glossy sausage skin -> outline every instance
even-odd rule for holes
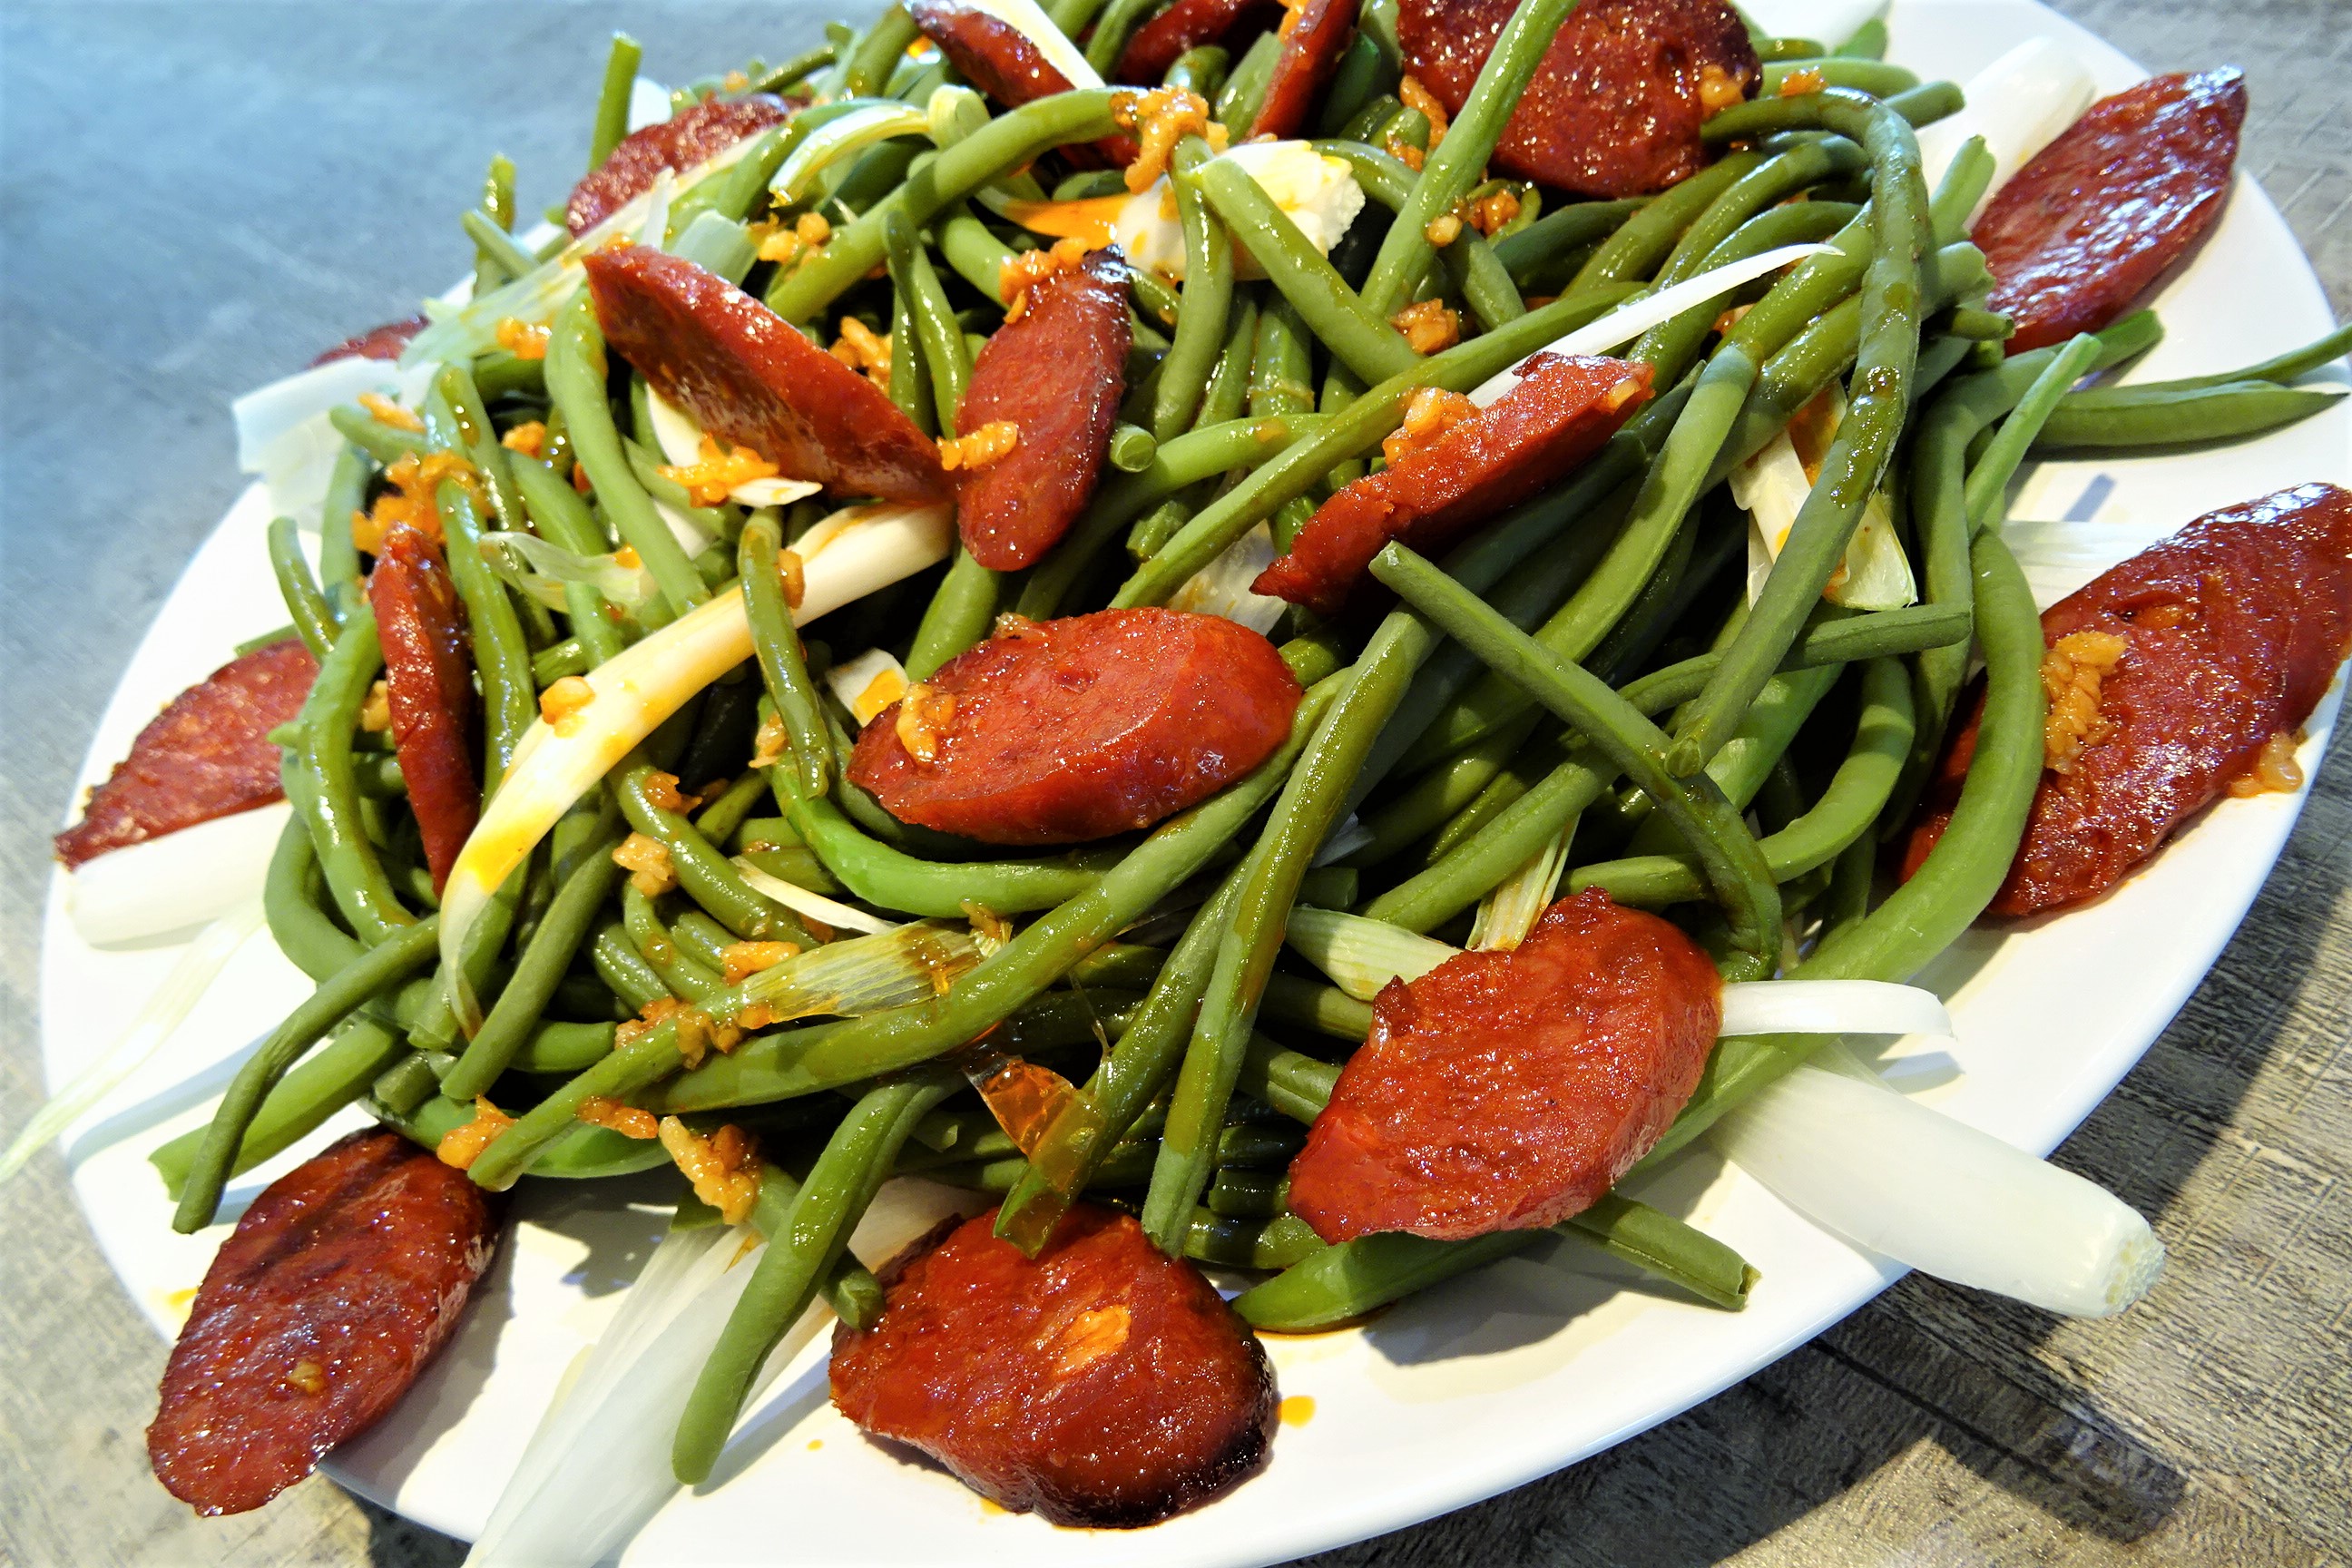
[[[2012,354],[2102,329],[2121,316],[2210,229],[2225,205],[2246,107],[2243,78],[2232,68],[2197,74],[2159,77],[2099,101],[2000,189],[1973,228],[1996,282],[1989,307],[2011,317],[2016,329],[2006,348]]]
[[[1354,37],[1357,6],[1347,0],[1304,0],[1276,57],[1275,68],[1249,133],[1251,137],[1291,138],[1303,133],[1317,100]]]
[[[1289,1206],[1328,1242],[1393,1230],[1444,1240],[1552,1225],[1591,1207],[1662,1135],[1695,1089],[1720,1027],[1721,982],[1702,952],[1674,926],[1646,912],[1620,908],[1597,888],[1555,903],[1515,951],[1464,952],[1412,982],[1391,981],[1378,996],[1368,1041],[1349,1061],[1290,1172]]]
[[[79,822],[53,839],[55,855],[70,868],[101,854],[282,798],[279,750],[267,739],[270,730],[297,717],[317,673],[316,664],[301,642],[289,637],[240,656],[179,696],[139,733],[129,756],[92,792]]]
[[[950,491],[935,447],[871,382],[815,345],[758,300],[690,261],[639,246],[598,248],[583,263],[605,339],[667,400],[688,413],[707,431],[778,465],[783,476],[822,483],[833,495],[923,503],[947,500]]]
[[[478,710],[469,638],[463,611],[438,544],[418,530],[402,524],[388,530],[367,584],[384,655],[392,732],[409,801],[416,817],[434,887],[437,893],[478,817],[481,799],[476,742]]]
[[[1131,1217],[1083,1203],[1074,1206],[1035,1261],[992,1234],[992,1214],[941,1227],[884,1269],[885,1310],[865,1332],[836,1328],[830,1372],[835,1405],[867,1433],[912,1445],[945,1464],[964,1484],[1003,1506],[1069,1527],[1129,1528],[1151,1524],[1207,1500],[1253,1475],[1265,1461],[1276,1417],[1276,1381],[1260,1342],[1192,1263],[1160,1253]]]
[[[713,99],[683,110],[669,120],[645,126],[623,138],[602,165],[581,179],[572,190],[566,207],[566,226],[576,237],[649,189],[662,173],[688,170],[739,142],[790,118],[794,107],[772,95],[757,94],[732,100]]]
[[[2086,746],[2066,774],[2044,771],[2020,852],[1989,913],[2011,918],[2081,903],[2102,894],[2158,849],[2177,827],[2251,771],[2269,737],[2298,729],[2327,689],[2352,643],[2352,492],[2311,483],[2215,512],[2114,568],[2043,614],[2046,643],[2085,630],[2123,636],[2126,651],[2102,679],[2097,710],[2114,731]],[[1906,847],[1903,876],[1913,875],[1947,826],[1975,746],[1983,698],[1979,689],[1938,766]]]
[[[1545,353],[1523,364],[1524,378],[1492,405],[1381,471],[1352,482],[1333,494],[1254,584],[1255,592],[1304,605],[1325,616],[1338,612],[1383,544],[1396,539],[1424,553],[1442,550],[1476,524],[1548,488],[1591,457],[1649,395],[1652,368],[1643,363]]]
[[[416,316],[380,325],[346,340],[323,353],[311,362],[311,368],[343,359],[362,358],[383,361],[396,361],[413,339],[429,324],[424,316]]]
[[[1031,846],[1086,841],[1150,826],[1205,798],[1263,762],[1286,738],[1301,692],[1286,665],[1266,638],[1229,620],[1163,608],[1135,607],[1025,625],[959,655],[925,684],[929,694],[953,698],[952,714],[938,727],[935,760],[917,761],[900,732],[901,700],[869,721],[857,740],[848,774],[898,818],[987,842]]]
[[[1743,22],[1723,0],[1584,0],[1564,23],[1508,121],[1492,161],[1493,170],[1590,197],[1623,197],[1658,191],[1686,178],[1709,160],[1698,131],[1711,113],[1754,91],[1762,71]],[[1459,112],[1514,5],[1513,0],[1402,0],[1397,35],[1407,68],[1453,113]]]
[[[1125,363],[1132,341],[1127,300],[1128,268],[1116,251],[1088,252],[1078,269],[1058,273],[1029,288],[1025,310],[999,328],[976,357],[970,384],[957,411],[957,430],[966,436],[999,420],[1013,423],[1020,432],[1014,449],[992,463],[955,471],[959,532],[965,548],[980,564],[997,571],[1021,570],[1041,560],[1073,525],[1097,489],[1125,385]]]
[[[1157,85],[1178,58],[1195,47],[1219,41],[1254,13],[1274,11],[1267,0],[1176,0],[1131,34],[1113,69],[1113,80],[1130,84]]]
[[[926,37],[938,45],[949,62],[975,88],[1007,110],[1072,89],[1070,81],[1024,33],[994,15],[958,0],[911,0],[908,11]],[[1062,150],[1073,163],[1088,167],[1126,163],[1135,156],[1136,145],[1130,138],[1116,136],[1090,145],[1071,145]]]
[[[321,1455],[372,1425],[398,1401],[454,1329],[494,1249],[497,1217],[491,1196],[397,1132],[375,1129],[348,1136],[271,1184],[240,1219],[206,1273],[163,1376],[160,1410],[147,1435],[152,1466],[166,1489],[206,1516],[248,1511],[309,1474]]]

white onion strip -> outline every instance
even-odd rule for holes
[[[880,935],[898,929],[900,924],[833,900],[768,873],[745,858],[738,857],[731,862],[747,885],[798,913],[814,918],[827,926]]]
[[[1952,1038],[1953,1024],[1941,1000],[1925,988],[1883,982],[1786,980],[1730,984],[1724,985],[1721,1033],[1727,1036],[1796,1033],[1887,1035],[1920,1034]]]

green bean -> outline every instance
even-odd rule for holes
[[[1190,47],[1173,62],[1163,74],[1162,85],[1192,92],[1207,101],[1216,97],[1225,79],[1230,62],[1229,51],[1220,46],[1209,44]]]
[[[545,1008],[621,879],[622,870],[610,858],[620,838],[615,835],[597,840],[568,872],[481,1026],[443,1081],[443,1091],[460,1101],[486,1094],[530,1038]]]
[[[2251,380],[2286,384],[2344,356],[2352,347],[2352,323],[2346,323],[2311,343],[2270,359],[2233,370],[2126,387],[2099,388],[2100,392],[2125,393],[2190,392],[2214,389]]]
[[[1194,1211],[1184,1246],[1186,1257],[1215,1266],[1268,1270],[1282,1270],[1326,1246],[1304,1221],[1287,1215],[1265,1222],[1217,1215],[1201,1207]]]
[[[352,527],[353,515],[362,510],[371,473],[368,457],[360,449],[346,441],[336,455],[322,503],[318,577],[339,619],[366,595]]]
[[[1103,78],[1109,78],[1131,35],[1155,10],[1155,0],[1109,0],[1098,15],[1084,51],[1088,64]]]
[[[1880,16],[1873,16],[1862,24],[1850,37],[1834,50],[1836,57],[1851,59],[1883,59],[1889,42],[1889,32],[1885,20]]]
[[[737,776],[717,798],[702,807],[693,821],[698,831],[714,846],[732,843],[752,812],[770,796],[766,770],[752,766]],[[820,733],[820,740],[829,743],[829,738]]]
[[[397,1060],[412,1057],[405,1041],[384,1023],[362,1014],[346,1021],[324,1047],[295,1067],[271,1089],[246,1126],[226,1175],[233,1179],[289,1147],[362,1094],[378,1075]],[[148,1157],[173,1198],[180,1197],[208,1131],[197,1128],[156,1148]]]
[[[1752,803],[1804,725],[1843,673],[1837,666],[1777,672],[1761,689],[1739,727],[1703,769],[1735,807],[1744,811]],[[1637,806],[1623,819],[1638,824],[1625,847],[1627,855],[1644,856],[1671,852],[1674,836],[1670,824],[1652,814],[1646,795],[1636,795]]]
[[[722,998],[728,988],[715,969],[684,952],[661,921],[651,899],[632,882],[622,889],[624,924],[630,944],[660,982],[666,991],[700,1008]]]
[[[634,38],[625,33],[614,33],[593,125],[588,170],[593,173],[603,165],[614,149],[627,132],[630,101],[643,49]]]
[[[2014,335],[2014,323],[2009,317],[1989,310],[1968,307],[1958,307],[1943,313],[1935,323],[1935,330],[1972,342],[2000,342]]]
[[[1227,126],[1245,128],[1255,122],[1279,58],[1283,40],[1272,30],[1260,34],[1232,68],[1223,86],[1213,103],[1213,118]]]
[[[837,45],[828,42],[796,56],[756,77],[748,90],[761,93],[778,93],[798,83],[815,72],[834,64],[837,57]]]
[[[474,286],[484,294],[538,268],[537,258],[481,210],[469,209],[461,214],[461,227],[475,245]]]
[[[590,295],[583,289],[560,312],[554,323],[545,361],[548,389],[554,408],[562,414],[577,463],[586,469],[597,500],[625,542],[637,552],[674,612],[681,615],[709,598],[709,590],[637,479],[625,453],[605,397],[604,342]]]
[[[927,354],[915,319],[912,288],[905,274],[899,246],[896,243],[901,225],[891,226],[891,278],[893,285],[890,323],[887,337],[890,348],[887,393],[891,401],[924,436],[936,437],[942,427],[935,413],[935,388],[926,366]],[[911,253],[911,237],[906,248]]]
[[[935,215],[997,176],[1053,147],[1102,138],[1118,130],[1112,118],[1112,89],[1076,89],[1040,99],[992,119],[982,130],[940,152],[922,167],[913,170],[895,191],[845,226],[836,229],[831,240],[802,265],[770,285],[766,303],[785,320],[797,322],[812,319],[882,260],[886,251],[885,226],[891,212],[901,212],[919,228]]]
[[[295,520],[281,515],[271,521],[268,532],[268,555],[282,599],[294,621],[294,628],[315,659],[323,659],[332,646],[339,626],[335,612],[311,575],[308,562],[302,557]]]
[[[2345,395],[2336,388],[2283,386],[2268,380],[2252,379],[2184,390],[2143,386],[2103,387],[2065,394],[2034,437],[2034,451],[2120,448],[2242,439],[2288,425],[2335,406]]]
[[[601,528],[583,500],[556,471],[539,460],[520,457],[510,467],[532,528],[551,542],[585,556],[604,553],[610,548]],[[564,589],[570,629],[589,668],[616,656],[627,644],[622,628],[610,618],[608,601],[591,584],[566,582]]]
[[[2098,339],[2083,333],[2065,343],[2005,419],[1968,477],[1964,495],[1971,532],[1990,525],[2006,511],[2006,489],[2039,433],[2072,387],[2086,373],[2099,353]]]
[[[1822,86],[1849,89],[1884,99],[1918,87],[1919,79],[1916,73],[1901,66],[1873,58],[1837,56],[1773,61],[1764,66],[1758,91],[1759,98],[1780,96],[1792,76],[1808,75]],[[1808,82],[1804,90],[1810,90],[1813,83]]]
[[[299,813],[282,831],[266,875],[263,894],[265,917],[273,938],[285,956],[314,982],[322,981],[342,968],[363,951],[363,944],[343,931],[320,909],[315,892],[320,881],[319,860],[310,830]]]
[[[726,950],[734,943],[733,934],[698,910],[689,907],[679,910],[670,928],[670,936],[681,952],[716,973],[721,973],[727,962]]]
[[[976,903],[1000,915],[1048,909],[1079,896],[1094,885],[1103,864],[1097,859],[1011,860],[953,864],[920,859],[866,837],[828,798],[789,798],[780,791],[778,799],[803,839],[833,875],[856,897],[877,907],[920,916],[959,918],[967,903]]]
[[[1171,184],[1181,229],[1185,260],[1182,303],[1171,348],[1163,363],[1149,430],[1156,440],[1170,440],[1192,426],[1223,341],[1233,294],[1233,247],[1223,224],[1207,209],[1197,175],[1213,154],[1199,136],[1187,136],[1179,141],[1171,159]]]
[[[681,889],[740,937],[749,941],[790,941],[813,945],[809,933],[789,910],[751,889],[733,866],[680,814],[656,804],[648,791],[657,769],[649,762],[641,759],[625,763],[614,777],[614,793],[631,828],[660,843],[667,851]]]
[[[486,797],[494,792],[512,765],[516,748],[539,714],[530,653],[506,585],[492,573],[480,552],[480,525],[471,491],[454,479],[441,482],[436,499],[446,541],[450,576],[467,613],[477,675],[480,682],[486,740],[483,754],[483,790]]]
[[[1304,1135],[1298,1128],[1287,1126],[1229,1125],[1221,1131],[1217,1142],[1217,1162],[1220,1171],[1277,1171],[1286,1168],[1304,1145]]]
[[[657,972],[643,958],[628,937],[624,923],[609,921],[598,931],[590,946],[591,960],[598,976],[627,1007],[641,1012],[647,1005],[672,994]]]
[[[1260,312],[1254,297],[1244,296],[1236,299],[1223,344],[1205,388],[1193,429],[1197,431],[1235,419],[1246,406],[1250,370],[1255,344]]]
[[[1864,168],[1867,161],[1855,142],[1842,136],[1801,143],[1771,156],[1738,179],[1703,210],[1676,241],[1654,279],[1660,288],[1685,280],[1718,263],[1712,253],[1755,216],[1805,188]]]
[[[1758,32],[1751,22],[1750,27],[1752,41],[1760,60],[1767,63],[1785,59],[1820,58],[1829,52],[1826,45],[1814,40],[1794,37],[1773,37]]]
[[[904,57],[907,49],[921,37],[919,28],[903,5],[893,5],[883,12],[847,58],[842,78],[842,92],[847,97],[870,97],[879,93],[892,70]]]
[[[953,431],[958,409],[970,381],[971,362],[952,307],[934,268],[910,226],[906,226],[906,247],[903,261],[893,249],[894,279],[902,268],[924,363],[931,378],[932,398],[942,431]],[[886,242],[900,230],[901,223],[886,221]]]
[[[1514,280],[1484,236],[1465,225],[1453,242],[1436,252],[1452,285],[1488,331],[1524,313],[1526,308]],[[1416,180],[1412,170],[1389,154],[1363,143],[1340,141],[1319,141],[1314,143],[1318,151],[1348,160],[1369,197],[1395,212],[1409,199]]]
[[[831,747],[820,696],[811,680],[786,602],[781,568],[781,532],[773,520],[761,518],[747,523],[739,542],[740,581],[761,674],[783,729],[793,770],[793,786],[796,793],[821,796],[828,787]]]
[[[1396,70],[1384,57],[1377,40],[1360,28],[1336,67],[1321,97],[1316,122],[1318,135],[1335,134],[1370,102],[1396,88],[1398,78]]]
[[[437,951],[437,919],[428,918],[395,931],[320,986],[247,1058],[230,1083],[189,1166],[173,1223],[175,1231],[189,1235],[211,1223],[247,1132],[269,1091],[301,1056],[344,1017],[434,958]]]
[[[613,1050],[617,1030],[613,1023],[578,1023],[541,1019],[529,1033],[509,1064],[511,1070],[531,1074],[572,1076],[602,1059]]]
[[[589,656],[576,637],[571,637],[536,651],[531,657],[531,671],[534,683],[542,689],[565,677],[583,675],[593,667]]]
[[[419,434],[396,427],[354,406],[340,405],[329,410],[329,421],[340,435],[387,467],[403,458],[422,453],[427,448],[425,438]]]
[[[316,843],[320,867],[344,921],[365,942],[373,946],[414,919],[402,906],[364,826],[362,809],[352,773],[351,734],[383,658],[373,609],[362,604],[352,609],[314,681],[297,721],[303,741],[286,754],[281,772],[285,792]]]
[[[1646,205],[1645,197],[1617,200],[1573,203],[1546,214],[1524,228],[1497,237],[1492,243],[1493,253],[1519,288],[1528,288],[1547,267],[1562,255],[1604,242]]]
[[[1730,153],[1624,217],[1570,282],[1570,293],[1610,283],[1645,279],[1662,265],[1684,231],[1724,193],[1766,161],[1764,153]]]
[[[541,1149],[528,1173],[536,1177],[578,1180],[609,1179],[668,1164],[667,1154],[657,1142],[635,1139],[604,1127],[575,1122]],[[476,1106],[435,1094],[405,1111],[379,1099],[363,1101],[362,1106],[378,1121],[427,1149],[436,1149],[444,1137],[475,1120]]]
[[[1353,289],[1249,174],[1229,160],[1208,159],[1176,175],[1175,184],[1192,185],[1228,229],[1248,235],[1251,252],[1266,272],[1271,282],[1320,342],[1339,360],[1368,382],[1381,381],[1409,371],[1420,358],[1387,318],[1403,302],[1384,311]]]
[[[1272,1219],[1286,1211],[1287,1182],[1282,1177],[1268,1173],[1220,1167],[1204,1193],[1202,1205],[1218,1215]]]
[[[1121,422],[1116,426],[1109,439],[1108,456],[1113,468],[1125,472],[1139,472],[1148,468],[1157,453],[1157,441],[1150,431],[1139,426]]]

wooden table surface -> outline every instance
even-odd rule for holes
[[[409,311],[419,288],[461,272],[468,256],[454,224],[492,149],[515,155],[529,209],[558,196],[579,160],[605,33],[625,25],[647,43],[647,71],[670,80],[803,46],[828,8],[803,0],[760,4],[142,4],[18,0],[0,10],[0,972],[5,977],[0,1141],[36,1102],[37,910],[52,832],[96,718],[141,628],[238,487],[226,404],[358,327]],[[2170,1250],[2171,1267],[2148,1301],[2116,1321],[2082,1324],[1915,1278],[1748,1383],[1591,1461],[1456,1515],[1312,1560],[1321,1568],[1403,1564],[2281,1564],[2352,1561],[2352,758],[2337,748],[2270,884],[2220,964],[2158,1044],[2057,1156],[2148,1214]],[[0,1563],[455,1564],[463,1549],[314,1479],[241,1519],[198,1521],[150,1480],[142,1446],[164,1349],[113,1282],[48,1155],[0,1193]],[[2344,139],[2352,47],[2340,0],[2061,0],[2061,5],[2155,70],[2240,63],[2252,89],[2244,163],[2284,209],[2343,314],[2352,310],[2352,159]]]

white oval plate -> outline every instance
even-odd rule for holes
[[[1013,1563],[1255,1564],[1286,1559],[1407,1525],[1521,1484],[1634,1435],[1754,1372],[1853,1311],[1901,1272],[1811,1227],[1745,1177],[1699,1151],[1643,1194],[1739,1248],[1764,1276],[1743,1313],[1698,1307],[1547,1246],[1406,1302],[1359,1331],[1269,1341],[1284,1393],[1313,1400],[1312,1418],[1283,1430],[1268,1471],[1213,1506],[1114,1542],[992,1510],[941,1471],[907,1462],[862,1439],[826,1403],[821,1340],[804,1350],[739,1437],[717,1486],[675,1500],[630,1546],[626,1563]],[[2207,972],[2263,881],[2296,818],[2299,795],[2224,801],[2117,892],[2095,906],[2003,936],[1971,934],[1927,976],[1951,999],[1962,1042],[1927,1096],[1950,1113],[2036,1152],[2053,1148],[2140,1057]],[[527,1184],[514,1233],[455,1342],[389,1419],[332,1457],[331,1474],[360,1493],[454,1536],[476,1534],[563,1369],[608,1317],[663,1224],[657,1185],[624,1206],[613,1189]],[[172,1335],[226,1226],[180,1237],[145,1152],[199,1121],[238,1056],[305,992],[299,975],[263,940],[246,948],[159,1061],[120,1091],[67,1142],[75,1189],[107,1258],[159,1331]],[[2043,464],[2026,481],[2018,516],[2066,518],[2095,485],[2105,496],[2069,535],[2111,563],[2213,508],[2309,479],[2352,483],[2352,410],[2340,409],[2243,447],[2121,462]],[[2169,336],[2130,374],[2147,381],[2237,365],[2314,339],[2334,324],[2318,285],[2275,208],[2242,176],[2219,231],[2158,302]],[[146,637],[99,728],[83,782],[100,779],[160,704],[226,658],[235,641],[284,622],[263,556],[264,500],[247,493],[198,552]],[[57,1085],[121,1028],[176,950],[92,951],[65,917],[61,875],[49,888],[42,971],[45,1070]],[[1891,56],[1961,80],[2024,37],[2043,33],[2075,51],[2110,92],[2144,75],[2113,48],[2029,0],[1900,0]],[[1759,6],[1783,30],[1835,40],[1870,7],[1832,0]],[[295,1161],[290,1153],[235,1185],[228,1215]],[[2331,692],[2301,757],[2311,773],[2336,712]],[[2044,604],[2095,574],[2042,583]]]

